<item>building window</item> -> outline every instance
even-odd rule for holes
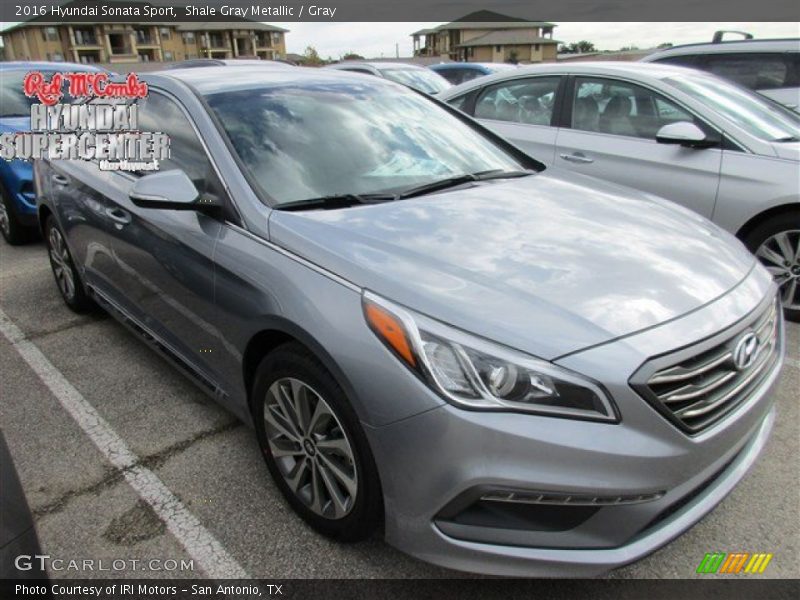
[[[56,27],[44,27],[41,29],[43,38],[46,41],[58,41],[59,39],[58,32]]]
[[[183,33],[183,39],[184,43],[189,44],[195,44],[196,40],[195,39],[195,33],[193,32],[187,32]]]
[[[272,36],[273,45],[278,44],[280,43],[281,39],[281,33],[279,32],[274,32],[273,31]]]
[[[129,35],[125,33],[109,33],[108,36],[112,55],[119,55],[130,54],[131,50],[129,44]]]
[[[534,46],[534,50],[537,52],[540,51],[540,44],[535,44]]]
[[[86,45],[84,46],[93,45],[97,45],[97,38],[96,40],[94,29],[75,29],[74,34],[76,45]]]
[[[165,61],[170,61],[174,60],[173,56],[173,52],[169,51],[165,51],[164,50],[163,55]]]
[[[135,32],[137,44],[148,45],[153,44],[153,40],[151,36],[150,31],[145,29],[136,29]]]
[[[501,52],[502,51],[502,47],[500,45],[496,45],[495,47],[495,51],[497,52]]]
[[[165,40],[169,40],[171,37],[171,30],[167,27],[161,27],[159,30],[161,38]]]

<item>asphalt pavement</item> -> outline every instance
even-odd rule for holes
[[[77,316],[64,306],[55,286],[42,243],[12,248],[0,240],[0,331],[0,412],[0,424],[30,504],[44,553],[66,561],[50,567],[51,577],[160,577],[247,576],[259,578],[430,578],[470,576],[425,564],[386,545],[378,535],[364,543],[336,544],[311,531],[288,507],[267,474],[252,431],[228,414],[108,315]],[[688,532],[647,558],[609,574],[615,578],[691,578],[706,552],[769,552],[775,555],[762,577],[800,577],[800,324],[787,324],[788,357],[777,392],[778,415],[770,441],[750,472],[716,509]],[[91,560],[94,570],[71,569],[68,560]]]

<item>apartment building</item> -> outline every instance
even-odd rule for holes
[[[533,63],[556,61],[558,41],[552,38],[555,24],[548,22],[540,22],[515,19],[488,11],[479,11],[452,22],[433,28],[420,30],[411,34],[413,39],[414,55],[424,57],[436,57],[457,61]]]
[[[208,22],[202,23],[158,23],[138,24],[134,23],[102,24],[32,21],[19,24],[2,32],[6,60],[63,61],[82,63],[122,63],[162,61],[166,62],[197,58],[232,58],[243,57],[269,59],[281,59],[286,57],[285,35],[289,30],[268,24],[248,21],[225,23]]]

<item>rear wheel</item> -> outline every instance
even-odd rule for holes
[[[64,301],[71,310],[80,313],[92,311],[96,306],[92,299],[87,294],[61,231],[52,216],[48,216],[45,225],[45,242],[47,246],[50,262],[56,283]]]
[[[344,393],[331,375],[311,353],[298,343],[288,343],[271,352],[259,365],[253,390],[253,412],[258,440],[268,468],[276,484],[295,511],[318,532],[341,541],[356,541],[365,538],[375,529],[382,515],[382,500],[376,467],[367,441],[359,422]]]
[[[787,214],[774,217],[763,222],[747,235],[745,243],[772,275],[780,289],[781,300],[786,317],[792,320],[800,320],[800,214]]]

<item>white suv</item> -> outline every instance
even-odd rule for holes
[[[731,80],[789,107],[796,111],[800,111],[800,39],[780,39],[758,40],[747,34],[745,40],[723,41],[723,31],[715,34],[713,43],[683,45],[662,50],[643,58],[643,62],[654,62],[679,65],[700,69]]]

